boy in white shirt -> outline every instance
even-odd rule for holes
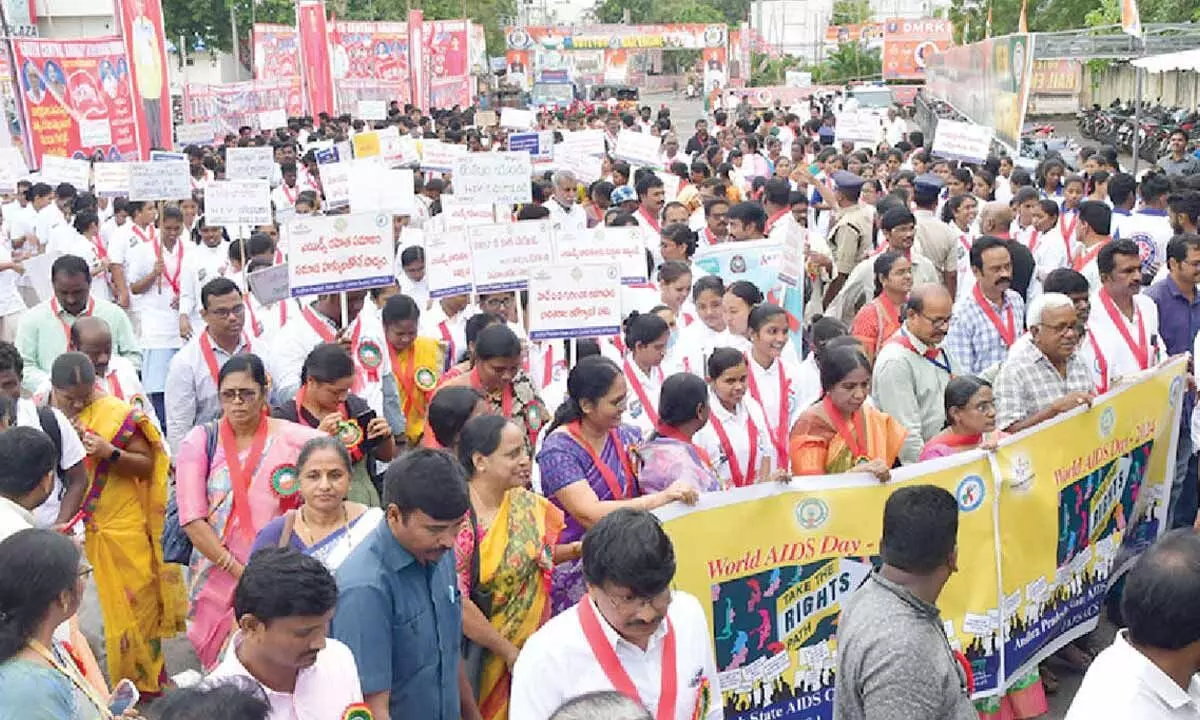
[[[200,244],[190,247],[184,258],[180,281],[179,321],[181,338],[189,340],[194,330],[203,326],[200,316],[201,305],[199,293],[207,282],[217,277],[224,277],[229,267],[229,252],[222,226],[206,223],[202,217],[199,223]]]

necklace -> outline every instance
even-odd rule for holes
[[[297,533],[309,548],[311,548],[334,533],[327,533],[319,538],[312,532],[312,527],[305,518],[304,513],[304,506],[301,506],[296,514],[298,520],[296,529]],[[349,514],[344,501],[342,504],[342,529],[345,537],[349,542]]]

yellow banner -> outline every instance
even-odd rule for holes
[[[900,469],[886,486],[854,475],[808,478],[705,495],[696,508],[669,507],[659,511],[677,553],[676,587],[703,600],[711,623],[726,719],[831,719],[836,655],[836,623],[842,604],[878,565],[883,507],[892,490],[904,483],[933,484],[951,491],[959,501],[958,572],[952,576],[939,601],[948,638],[972,663],[978,697],[997,694],[1045,654],[1093,626],[1118,549],[1135,537],[1142,546],[1160,534],[1169,486],[1185,363],[1176,361],[1108,395],[1097,404],[1006,440],[995,454],[973,451]],[[1029,628],[1043,628],[1034,641],[1027,636]],[[999,498],[997,476],[1006,478]],[[1043,624],[1057,612],[1065,619]]]

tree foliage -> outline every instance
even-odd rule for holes
[[[1051,32],[1085,28],[1120,23],[1119,1],[1114,0],[1045,0],[1028,0],[1028,27],[1031,32]],[[989,7],[992,14],[992,37],[1018,32],[1022,0],[952,0],[949,15],[954,25],[956,42],[972,42],[983,39]],[[1139,0],[1142,23],[1179,23],[1200,20],[1200,4],[1192,0]]]
[[[877,48],[870,49],[859,43],[842,43],[818,64],[806,64],[798,58],[788,56],[772,58],[762,54],[752,54],[751,86],[782,85],[788,70],[802,70],[811,72],[814,84],[841,84],[858,79],[866,80],[879,78],[882,73],[881,49]]]
[[[870,22],[873,18],[873,14],[869,0],[836,0],[833,5],[832,10],[831,24],[836,25],[859,24]]]
[[[751,0],[665,0],[661,2],[649,0],[598,0],[594,12],[599,23],[622,23],[625,11],[629,11],[630,22],[634,24],[675,23],[726,23],[734,27],[747,19]]]

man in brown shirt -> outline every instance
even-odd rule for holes
[[[835,276],[825,291],[824,301],[826,308],[834,301],[852,271],[873,247],[873,225],[869,209],[859,203],[859,195],[864,181],[861,177],[845,171],[838,171],[831,176],[835,187],[834,201],[838,207],[837,216],[829,233],[829,244],[832,250]]]
[[[914,179],[914,202],[917,208],[914,213],[916,221],[915,249],[935,265],[952,297],[956,297],[957,266],[956,237],[954,231],[936,216],[936,210],[943,183],[937,175],[923,174]]]

